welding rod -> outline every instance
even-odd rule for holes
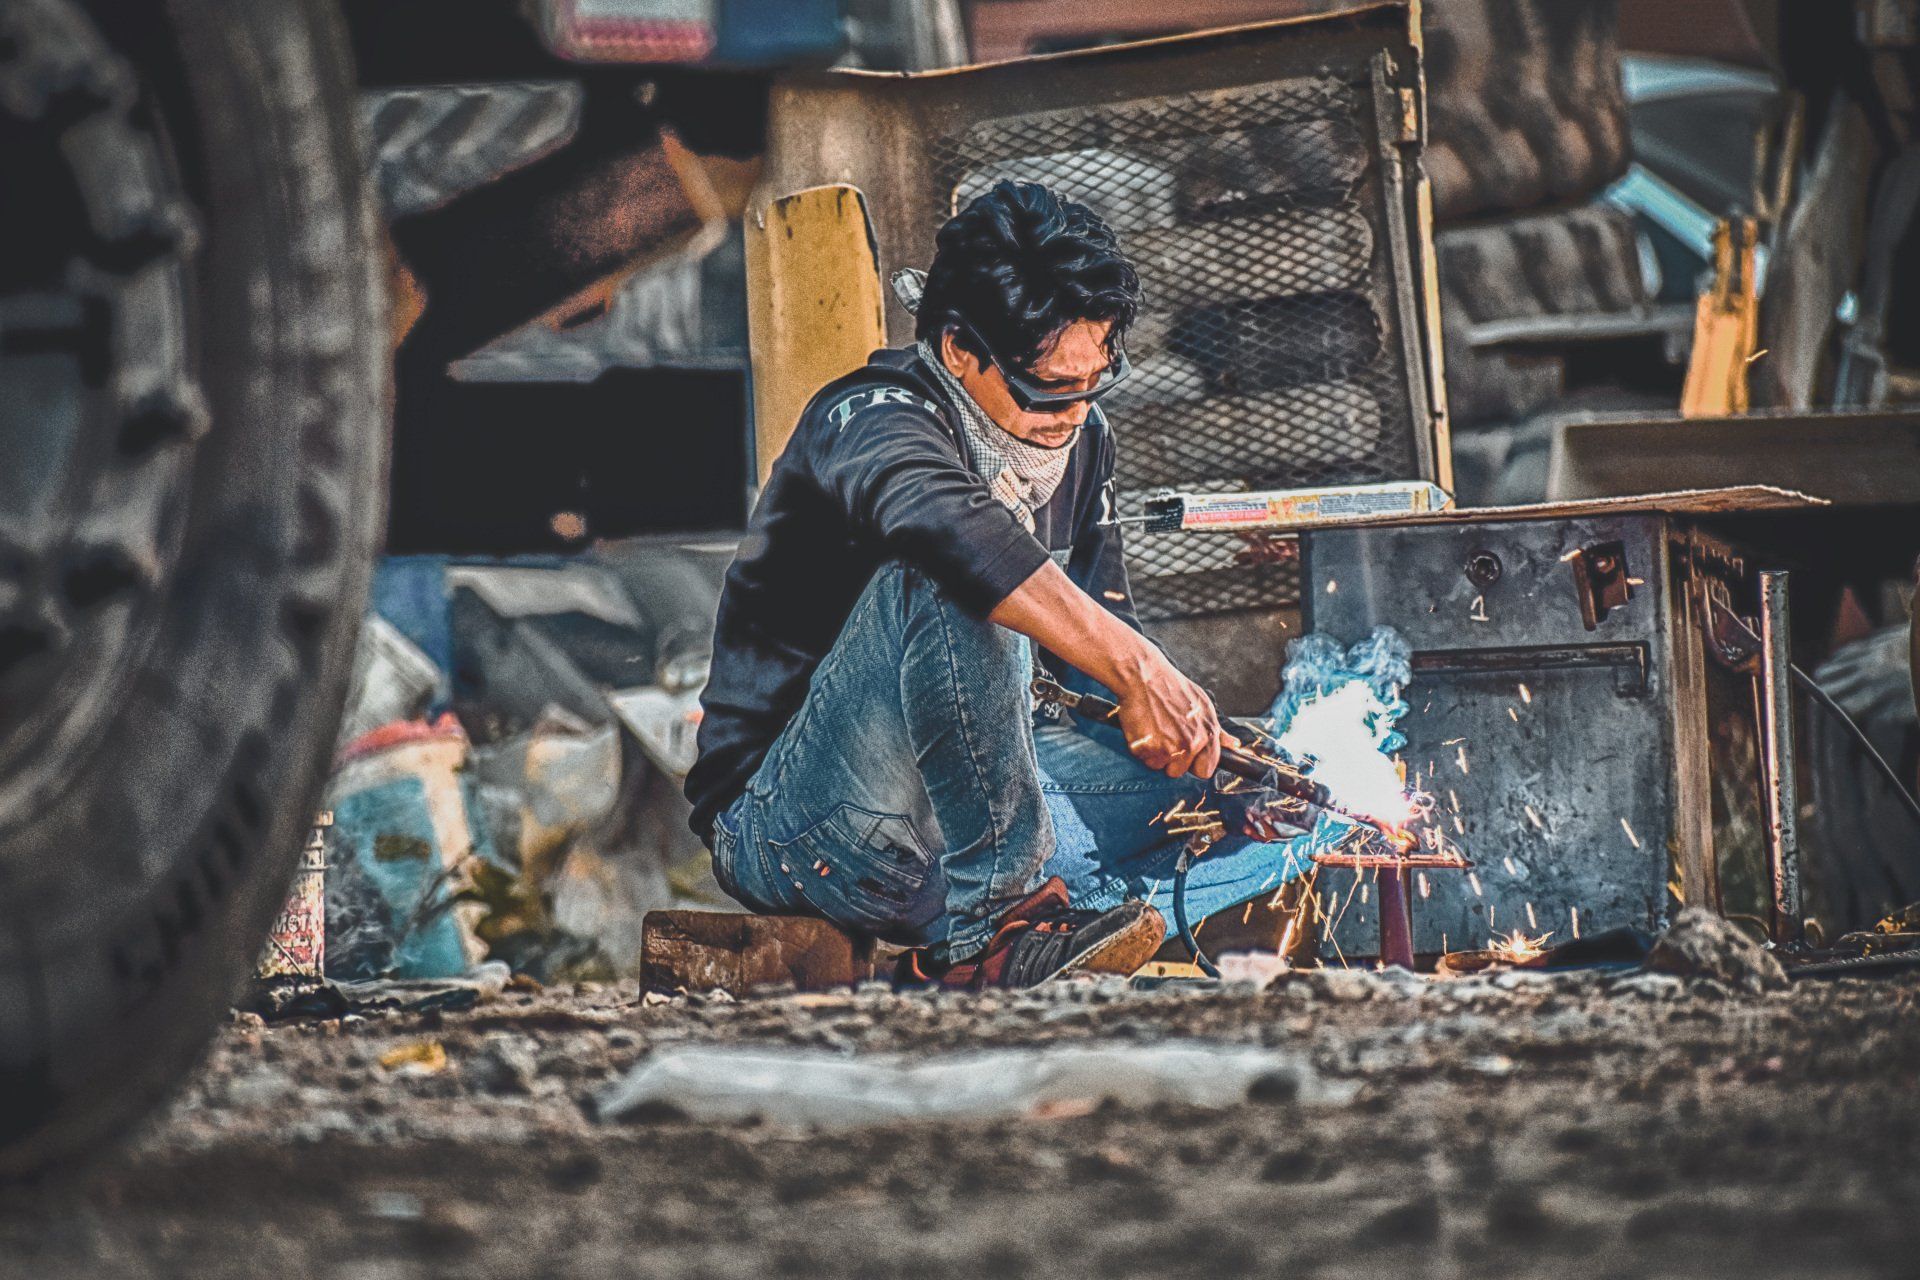
[[[1292,530],[1359,517],[1391,515],[1415,515],[1451,509],[1454,500],[1448,492],[1424,480],[1391,482],[1276,491],[1207,493],[1158,491],[1146,500],[1144,514],[1121,517],[1122,524],[1144,524],[1148,532]]]

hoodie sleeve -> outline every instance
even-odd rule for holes
[[[881,544],[891,554],[923,569],[967,608],[984,616],[1049,559],[1041,545],[965,464],[932,403],[902,387],[885,387],[855,392],[827,408],[815,441],[814,470],[824,492],[844,511],[851,528]]]

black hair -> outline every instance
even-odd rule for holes
[[[960,326],[963,319],[994,352],[1028,372],[1058,333],[1077,321],[1112,322],[1106,346],[1112,352],[1137,316],[1141,294],[1137,275],[1109,225],[1092,210],[1039,184],[1002,180],[947,221],[936,236],[936,249],[917,313],[916,336],[937,347],[942,333],[955,328],[955,343],[985,361],[988,357]]]

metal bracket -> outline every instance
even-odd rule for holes
[[[1758,676],[1760,666],[1760,647],[1755,638],[1758,632],[1758,624],[1739,615],[1728,600],[1724,588],[1710,582],[1702,585],[1700,595],[1702,614],[1700,621],[1706,638],[1706,652],[1713,661],[1732,672],[1750,677]]]
[[[1570,556],[1576,587],[1576,595],[1585,628],[1590,631],[1596,630],[1615,608],[1623,608],[1630,602],[1632,581],[1627,564],[1624,544],[1616,540],[1576,549]]]

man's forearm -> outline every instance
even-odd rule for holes
[[[989,613],[989,620],[1027,636],[1080,671],[1121,695],[1139,684],[1153,664],[1149,655],[1159,656],[1149,641],[1078,588],[1056,564],[1050,561],[1041,566]]]
[[[1121,703],[1121,727],[1135,756],[1176,778],[1190,772],[1206,778],[1217,768],[1221,733],[1212,701],[1143,636],[1080,590],[1051,560],[1040,567],[989,613],[989,621],[1022,633],[1115,692]]]

